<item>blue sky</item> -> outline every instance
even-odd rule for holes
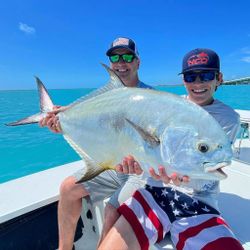
[[[249,17],[250,1],[246,0],[231,1],[223,0],[198,1],[194,0],[129,0],[123,1],[113,0],[99,1],[95,0],[89,1],[80,0],[64,1],[52,0],[34,1],[24,1],[12,0],[0,2],[0,89],[32,89],[36,88],[33,76],[38,75],[48,88],[75,88],[98,87],[108,82],[108,76],[104,69],[100,66],[100,62],[109,63],[105,53],[112,41],[119,36],[132,37],[137,43],[141,57],[140,78],[145,82],[153,85],[181,83],[181,77],[177,75],[181,69],[181,63],[183,55],[190,50],[199,47],[207,47],[215,50],[220,56],[224,80],[250,76],[250,21]]]

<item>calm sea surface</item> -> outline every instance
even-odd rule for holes
[[[41,129],[36,125],[31,125],[16,127],[8,127],[3,124],[25,117],[38,112],[38,96],[36,90],[27,90],[25,91],[0,91],[0,183],[23,176],[50,168],[80,159],[79,157],[61,136],[50,132],[45,128]],[[250,110],[250,85],[240,85],[238,86],[221,86],[216,93],[216,97],[234,108]],[[66,105],[79,97],[88,93],[93,89],[70,89],[66,90],[50,90],[50,94],[55,104]],[[178,94],[186,94],[184,87],[160,87],[157,89]]]

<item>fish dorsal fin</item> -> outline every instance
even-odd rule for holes
[[[101,63],[104,68],[108,71],[110,78],[109,82],[105,85],[104,86],[93,91],[89,94],[79,98],[71,104],[70,103],[70,107],[83,101],[88,100],[92,98],[114,89],[126,87],[126,86],[115,72],[105,64]]]
[[[38,89],[39,94],[40,108],[41,112],[44,113],[49,112],[47,111],[52,111],[54,106],[53,101],[52,103],[51,97],[50,97],[46,88],[42,82],[39,78],[35,76],[36,81]]]
[[[160,139],[155,135],[145,130],[145,129],[134,123],[130,120],[126,118],[124,119],[138,132],[145,142],[146,141],[149,145],[150,147],[154,147],[159,146],[160,142]]]
[[[120,78],[115,72],[114,70],[113,70],[105,64],[103,63],[100,64],[108,71],[110,78],[110,82],[105,86],[110,88],[110,90],[112,89],[126,87],[126,86]]]

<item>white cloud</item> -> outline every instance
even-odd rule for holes
[[[241,53],[246,54],[250,54],[250,47],[243,47],[245,48],[241,48]]]
[[[250,63],[250,56],[245,56],[247,57],[244,57],[240,60],[247,63]]]
[[[34,34],[36,32],[35,28],[32,27],[27,25],[27,24],[20,22],[19,25],[19,29],[23,32],[27,34]]]

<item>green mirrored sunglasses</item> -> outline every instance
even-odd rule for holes
[[[114,54],[114,55],[109,56],[110,61],[113,63],[119,62],[119,61],[121,57],[123,61],[127,63],[131,63],[134,60],[135,56],[134,54],[121,54],[123,55],[118,54]]]

